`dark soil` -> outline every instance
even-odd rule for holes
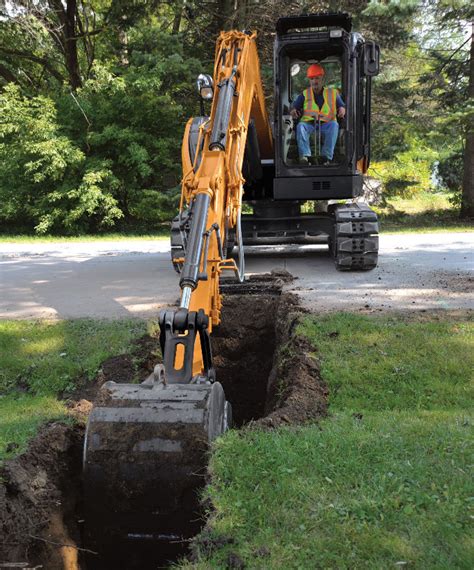
[[[54,423],[45,427],[40,434],[31,442],[27,452],[13,460],[5,462],[0,471],[1,482],[0,489],[0,568],[6,567],[1,563],[12,562],[25,562],[23,568],[29,568],[41,564],[43,568],[74,568],[70,563],[77,559],[78,551],[75,546],[79,543],[79,528],[76,516],[80,494],[81,464],[81,444],[83,437],[83,429],[79,426],[73,427],[58,423]]]
[[[228,295],[224,298],[223,309],[224,317],[220,326],[216,328],[212,335],[212,347],[217,380],[223,385],[226,397],[232,404],[234,421],[237,428],[264,415],[268,378],[273,365],[273,357],[275,350],[275,316],[280,296],[265,294],[244,295],[240,294]]]
[[[295,332],[302,311],[293,296],[282,293],[282,285],[292,278],[287,272],[282,272],[263,278],[251,279],[247,284],[223,284],[224,300],[221,325],[212,332],[212,346],[218,381],[222,383],[227,398],[232,404],[236,427],[253,422],[264,428],[315,421],[326,413],[327,388],[320,377],[318,364],[307,341]],[[0,499],[0,569],[3,562],[25,562],[23,568],[32,568],[40,564],[49,570],[86,568],[81,544],[82,496],[81,482],[83,422],[72,427],[56,423],[45,427],[37,438],[32,441],[26,453],[4,464],[1,470]],[[148,376],[159,359],[158,339],[147,336],[135,342],[130,353],[113,357],[104,362],[96,380],[90,385],[82,383],[76,393],[69,395],[69,403],[74,416],[84,419],[89,413],[100,386],[106,381],[135,382]],[[230,567],[239,567],[238,561],[229,562]],[[148,568],[146,562],[137,567]]]
[[[303,311],[298,305],[296,297],[290,294],[270,293],[245,295],[241,284],[236,293],[224,296],[222,324],[212,334],[212,345],[218,381],[222,383],[227,398],[232,405],[235,424],[237,428],[253,420],[262,427],[276,427],[287,424],[299,424],[318,419],[327,413],[327,388],[320,376],[318,361],[312,355],[313,348],[305,338],[296,334],[296,326]]]
[[[296,425],[318,420],[327,414],[328,388],[320,374],[319,363],[313,354],[314,349],[306,338],[297,334],[297,326],[304,311],[300,308],[294,295],[283,295],[279,304],[276,319],[276,349],[274,357],[273,366],[267,381],[267,395],[265,405],[265,412],[257,424],[263,427],[277,427],[281,425]]]

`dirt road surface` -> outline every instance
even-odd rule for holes
[[[136,317],[156,317],[159,307],[175,304],[179,296],[178,276],[171,267],[168,240],[145,240],[139,241],[25,244],[0,244],[0,318],[66,318],[89,317],[103,318]],[[295,281],[285,287],[300,295],[302,305],[315,311],[346,310],[364,311],[458,309],[473,309],[474,261],[474,233],[453,233],[382,235],[379,266],[371,272],[349,273],[337,272],[325,246],[248,247],[246,253],[246,273],[264,273],[276,269],[285,269],[295,276]]]

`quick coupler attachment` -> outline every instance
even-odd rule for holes
[[[166,384],[183,383],[199,383],[204,381],[213,382],[215,378],[215,373],[212,363],[212,356],[210,339],[208,330],[209,318],[202,309],[189,312],[185,307],[173,310],[162,310],[159,315],[160,335],[160,344],[163,356],[164,378]],[[202,353],[203,373],[193,377],[193,367],[196,337],[199,333]]]

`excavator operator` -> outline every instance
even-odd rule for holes
[[[294,120],[300,119],[296,129],[296,135],[299,158],[299,164],[308,165],[311,157],[310,136],[317,131],[320,143],[322,138],[323,145],[319,144],[319,165],[329,165],[333,158],[335,145],[338,137],[339,127],[336,118],[345,118],[345,104],[336,89],[324,86],[325,69],[319,64],[311,64],[307,71],[310,86],[296,98],[290,112]]]

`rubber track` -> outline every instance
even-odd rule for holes
[[[378,259],[379,238],[378,234],[379,230],[377,216],[366,204],[349,204],[338,206],[335,211],[335,237],[334,241],[335,247],[334,255],[336,268],[342,271],[370,270],[376,267]]]

